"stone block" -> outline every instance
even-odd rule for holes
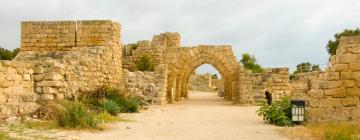
[[[326,80],[335,81],[335,80],[339,80],[340,76],[339,72],[328,72],[324,75],[326,75]]]
[[[40,99],[43,100],[54,100],[54,95],[52,94],[41,94]]]
[[[357,106],[359,103],[359,98],[357,97],[347,97],[345,98],[341,98],[341,103],[342,101],[343,106],[347,107],[352,106]]]
[[[55,93],[58,91],[54,88],[50,87],[43,87],[42,91],[44,92],[42,93],[51,94]]]
[[[346,95],[346,91],[345,88],[335,88],[331,89],[327,89],[325,90],[325,94],[326,96],[337,97],[344,97]]]
[[[356,86],[356,81],[354,80],[344,80],[344,86],[348,88],[351,88]]]
[[[319,84],[319,88],[322,89],[327,89],[340,88],[338,87],[342,86],[343,83],[339,81],[320,81]]]
[[[340,72],[340,79],[343,80],[350,80],[354,79],[351,72]]]
[[[36,86],[43,87],[61,87],[66,86],[64,85],[66,84],[61,81],[42,81],[37,83],[36,82]]]
[[[353,71],[360,71],[360,63],[351,63],[353,64],[349,64],[350,70]]]
[[[340,98],[325,98],[327,99],[323,99],[319,100],[320,106],[320,108],[329,108],[338,107],[342,107],[342,104]]]
[[[336,71],[348,71],[349,67],[349,64],[336,64],[333,66],[331,67]]]
[[[6,97],[4,95],[0,95],[0,104],[5,103],[6,103]]]
[[[31,79],[30,74],[24,74],[23,78],[25,81],[29,81]]]
[[[348,96],[355,96],[360,97],[360,88],[356,87],[352,88],[347,88],[346,91]]]
[[[337,60],[337,63],[341,64],[356,63],[358,59],[358,55],[354,54],[339,54],[341,55],[337,55],[336,62]]]
[[[64,80],[64,76],[60,74],[55,72],[53,72],[45,74],[44,79],[44,80],[48,80],[55,81]]]

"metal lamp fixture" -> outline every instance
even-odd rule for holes
[[[305,119],[305,101],[303,100],[291,100],[291,114],[292,118],[291,116],[293,122],[303,122]]]

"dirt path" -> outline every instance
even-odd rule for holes
[[[97,140],[101,139],[112,140],[118,139],[125,140],[210,140],[278,140],[286,139],[278,134],[277,130],[281,128],[270,125],[264,124],[262,120],[255,113],[258,107],[248,106],[238,106],[232,105],[221,98],[217,97],[215,93],[197,92],[191,92],[189,99],[174,104],[163,106],[153,106],[141,113],[131,114],[124,114],[122,116],[136,121],[132,122],[123,122],[114,124],[110,127],[114,128],[103,132],[69,132],[68,136],[72,136],[70,138],[89,140]]]

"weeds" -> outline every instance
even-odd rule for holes
[[[311,132],[313,136],[320,139],[329,140],[359,140],[360,138],[360,125],[359,123],[349,122],[330,122],[328,123],[312,123],[305,126],[311,131]]]

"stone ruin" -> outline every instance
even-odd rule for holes
[[[214,81],[219,80],[217,79],[212,79],[212,75],[210,73],[200,74],[196,73],[198,72],[193,72],[190,76],[188,86],[189,86],[189,90],[196,91],[202,91],[213,92],[215,91],[217,87],[213,85]]]
[[[360,91],[360,37],[342,37],[336,56],[331,56],[331,65],[324,71],[298,74],[295,79],[289,80],[289,68],[274,68],[268,69],[263,73],[252,73],[244,68],[238,63],[230,45],[201,45],[190,47],[181,47],[179,33],[162,33],[153,37],[151,41],[147,40],[125,45],[121,44],[120,24],[109,20],[91,20],[87,21],[66,21],[22,22],[21,27],[21,50],[13,61],[0,61],[0,117],[3,118],[15,115],[26,114],[33,112],[40,106],[50,101],[76,98],[81,93],[86,93],[104,85],[115,86],[130,94],[142,95],[148,104],[163,104],[172,103],[188,97],[189,78],[197,67],[203,64],[210,64],[221,73],[222,80],[213,83],[217,85],[223,85],[224,98],[238,104],[249,105],[258,103],[264,100],[264,92],[270,92],[276,101],[283,96],[290,96],[294,99],[302,99],[306,101],[307,121],[360,120],[360,107],[359,103]],[[155,70],[151,72],[144,72],[136,71],[135,62],[144,55],[148,55],[154,61]]]

